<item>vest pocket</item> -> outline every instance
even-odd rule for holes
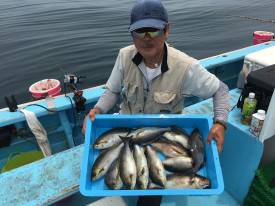
[[[176,93],[170,92],[154,92],[154,100],[159,108],[156,110],[159,110],[160,113],[175,113],[179,112],[175,110],[178,110],[177,104],[181,103],[180,99],[178,98],[177,97]]]
[[[169,92],[155,92],[154,95],[154,99],[157,103],[162,104],[168,104],[170,103],[175,99],[176,95],[175,93]]]

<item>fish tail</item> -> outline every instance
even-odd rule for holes
[[[132,136],[125,135],[127,136],[120,136],[119,134],[120,139],[124,142],[131,140],[133,136],[131,135]]]

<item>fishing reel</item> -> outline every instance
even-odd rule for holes
[[[86,77],[82,76],[77,76],[73,74],[65,74],[64,77],[64,88],[66,92],[68,88],[74,93],[73,100],[74,100],[77,113],[82,112],[80,111],[85,111],[85,105],[86,99],[87,98],[83,97],[83,92],[82,90],[78,90],[77,85],[78,83],[82,83],[81,80],[82,79]]]
[[[83,97],[83,91],[81,90],[78,90],[74,91],[73,101],[74,100],[75,102],[77,114],[78,113],[82,111],[85,111],[85,105],[86,99],[87,98]]]
[[[64,77],[64,83],[67,84],[71,84],[75,85],[79,83],[81,83],[81,79],[85,78],[85,76],[79,76],[79,77],[75,75],[71,74],[65,74]]]

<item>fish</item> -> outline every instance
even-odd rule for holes
[[[129,146],[129,142],[128,141],[124,143],[124,146],[120,155],[120,165],[119,170],[120,168],[120,173],[122,181],[127,189],[134,189],[136,184],[137,172],[135,161],[133,157],[132,151],[131,151]]]
[[[166,156],[166,157],[170,158],[180,156],[189,156],[189,154],[187,150],[183,147],[177,144],[167,141],[159,141],[151,143],[151,146],[156,150],[160,152]]]
[[[151,181],[149,181],[148,188],[146,189],[164,189],[164,187],[156,184]]]
[[[123,187],[123,183],[120,177],[119,168],[119,159],[118,159],[113,162],[105,175],[104,180],[106,185],[111,189],[117,190],[122,188]]]
[[[188,150],[190,149],[189,141],[189,137],[184,131],[179,128],[177,128],[173,127],[171,131],[169,131],[165,132],[162,136],[163,138],[174,143],[180,144],[182,146]]]
[[[193,165],[193,159],[190,157],[183,156],[179,156],[177,157],[169,158],[162,161],[163,164],[165,169],[172,172],[183,173],[192,169]]]
[[[145,156],[143,147],[141,147],[138,145],[134,145],[133,152],[134,157],[136,165],[137,173],[137,185],[138,185],[140,189],[147,189],[149,178],[149,171],[146,156]]]
[[[93,145],[95,149],[101,149],[99,150],[106,149],[107,149],[114,146],[119,144],[122,143],[123,140],[119,137],[122,136],[127,136],[127,134],[131,131],[130,128],[114,128],[105,132],[96,139],[94,145]]]
[[[170,129],[169,127],[165,128],[155,127],[145,127],[134,130],[127,135],[130,137],[131,137],[131,142],[134,144],[140,144],[149,143],[157,139],[162,134],[167,131],[170,131]]]
[[[173,189],[180,189],[184,188],[193,189],[199,189],[210,188],[211,184],[209,179],[205,177],[198,175],[193,175],[187,176],[189,175],[176,174],[172,174],[167,176],[166,188]]]
[[[146,145],[145,148],[145,153],[147,158],[149,170],[149,173],[150,177],[154,183],[159,184],[159,185],[164,187],[166,182],[166,175],[165,170],[162,163],[160,159],[154,150],[148,145]]]
[[[98,179],[107,173],[108,170],[112,163],[118,158],[120,153],[122,149],[124,144],[122,143],[120,144],[102,152],[100,154],[95,161],[92,167],[92,171],[91,176],[92,180],[94,181]]]
[[[201,136],[198,129],[196,129],[198,128],[194,129],[189,140],[190,148],[191,155],[194,162],[193,164],[192,173],[196,173],[204,164],[204,144]]]

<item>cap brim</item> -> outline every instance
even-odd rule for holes
[[[159,29],[163,29],[167,23],[167,22],[161,20],[153,19],[142,19],[144,20],[140,20],[129,26],[129,31],[131,32],[137,29],[148,27],[153,28]]]

